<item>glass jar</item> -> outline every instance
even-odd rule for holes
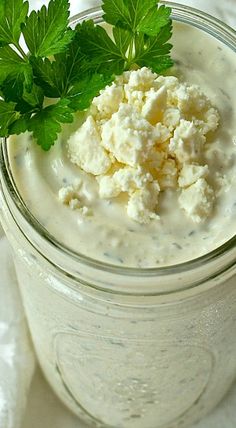
[[[52,237],[32,215],[21,198],[10,169],[6,140],[1,146],[0,199],[2,225],[14,250],[14,259],[24,304],[37,356],[46,377],[56,393],[73,412],[92,425],[118,428],[167,428],[188,427],[207,413],[220,401],[236,377],[236,300],[235,237],[210,253],[192,261],[169,267],[150,269],[123,268],[106,264],[73,252]],[[230,49],[236,50],[236,37],[234,31],[207,15],[188,7],[172,4],[172,19],[195,27],[219,40]],[[92,17],[97,23],[103,22],[101,9],[93,9],[74,18],[73,24]]]

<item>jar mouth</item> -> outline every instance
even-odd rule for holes
[[[236,235],[221,245],[210,252],[201,256],[185,262],[161,267],[139,268],[118,266],[91,258],[73,250],[61,243],[45,229],[30,211],[21,197],[11,171],[7,148],[7,139],[2,139],[0,154],[0,167],[1,178],[5,186],[8,190],[10,198],[14,206],[28,224],[44,242],[49,245],[51,249],[56,249],[61,252],[63,256],[72,258],[75,261],[98,270],[113,273],[124,276],[137,277],[159,277],[173,274],[174,275],[193,270],[216,260],[221,256],[231,251],[235,248],[236,240]],[[195,26],[217,39],[236,52],[236,32],[232,28],[210,15],[191,7],[167,1],[160,2],[172,8],[172,20]],[[100,7],[96,7],[83,12],[72,17],[69,21],[75,23],[88,18],[98,22],[101,22],[103,12]],[[28,235],[27,239],[34,245]],[[36,248],[39,253],[41,248]],[[14,218],[12,210],[10,210]],[[45,255],[41,253],[45,259]]]

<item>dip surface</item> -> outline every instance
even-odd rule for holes
[[[176,191],[169,189],[160,194],[158,213],[161,219],[153,219],[147,224],[140,224],[128,217],[124,208],[127,202],[122,196],[116,200],[107,200],[99,198],[97,181],[90,175],[82,171],[71,163],[67,155],[66,143],[71,133],[75,131],[84,120],[83,115],[78,116],[73,125],[65,127],[59,140],[49,153],[45,153],[31,139],[29,134],[11,138],[9,145],[9,157],[14,179],[22,197],[30,211],[55,239],[73,250],[87,256],[110,264],[133,267],[157,267],[181,263],[201,256],[220,246],[235,234],[236,218],[236,122],[234,116],[236,106],[235,91],[236,69],[236,55],[231,50],[202,31],[177,22],[174,26],[173,46],[173,58],[177,62],[171,73],[187,84],[197,84],[209,98],[220,114],[220,126],[212,137],[207,152],[207,161],[210,171],[209,182],[217,194],[212,215],[198,225],[185,216],[178,203]],[[62,187],[71,185],[78,177],[82,178],[84,191],[91,213],[84,215],[76,210],[71,210],[59,201],[58,192]]]

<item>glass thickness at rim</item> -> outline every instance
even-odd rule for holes
[[[205,265],[209,262],[214,260],[231,250],[236,246],[236,236],[232,237],[231,239],[207,254],[189,261],[175,265],[161,267],[143,268],[126,267],[109,264],[83,255],[72,250],[55,239],[38,221],[29,210],[22,199],[19,193],[15,182],[11,172],[7,151],[7,142],[5,138],[0,150],[1,173],[4,183],[10,192],[10,196],[13,201],[16,208],[42,239],[47,241],[47,244],[51,245],[76,261],[99,270],[126,276],[157,277],[190,271]],[[209,15],[194,8],[175,3],[162,1],[161,3],[172,8],[172,16],[173,20],[194,26],[211,35],[222,42],[236,52],[236,32],[231,28],[217,19]],[[87,19],[93,19],[97,23],[102,22],[102,16],[103,12],[99,6],[85,11],[71,18],[71,24],[75,24]],[[27,238],[34,247],[36,247],[28,235]],[[40,252],[38,248],[35,249]],[[41,255],[46,258],[42,253]],[[53,261],[47,260],[53,263]]]

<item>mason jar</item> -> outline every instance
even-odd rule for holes
[[[8,153],[8,141],[3,141],[1,146],[0,197],[1,221],[14,252],[14,260],[24,305],[38,360],[48,381],[58,396],[73,412],[92,426],[122,428],[166,428],[189,427],[216,406],[230,387],[236,376],[236,254],[234,237],[213,251],[193,260],[173,266],[154,268],[133,268],[110,265],[74,252],[60,242],[45,229],[32,214],[19,193],[10,165]],[[215,38],[230,49],[235,51],[236,41],[235,33],[222,23],[199,11],[175,4],[171,5],[174,22],[180,21],[187,26],[193,26]],[[73,20],[73,24],[92,17],[97,23],[102,23],[102,11],[97,8],[76,16]]]

